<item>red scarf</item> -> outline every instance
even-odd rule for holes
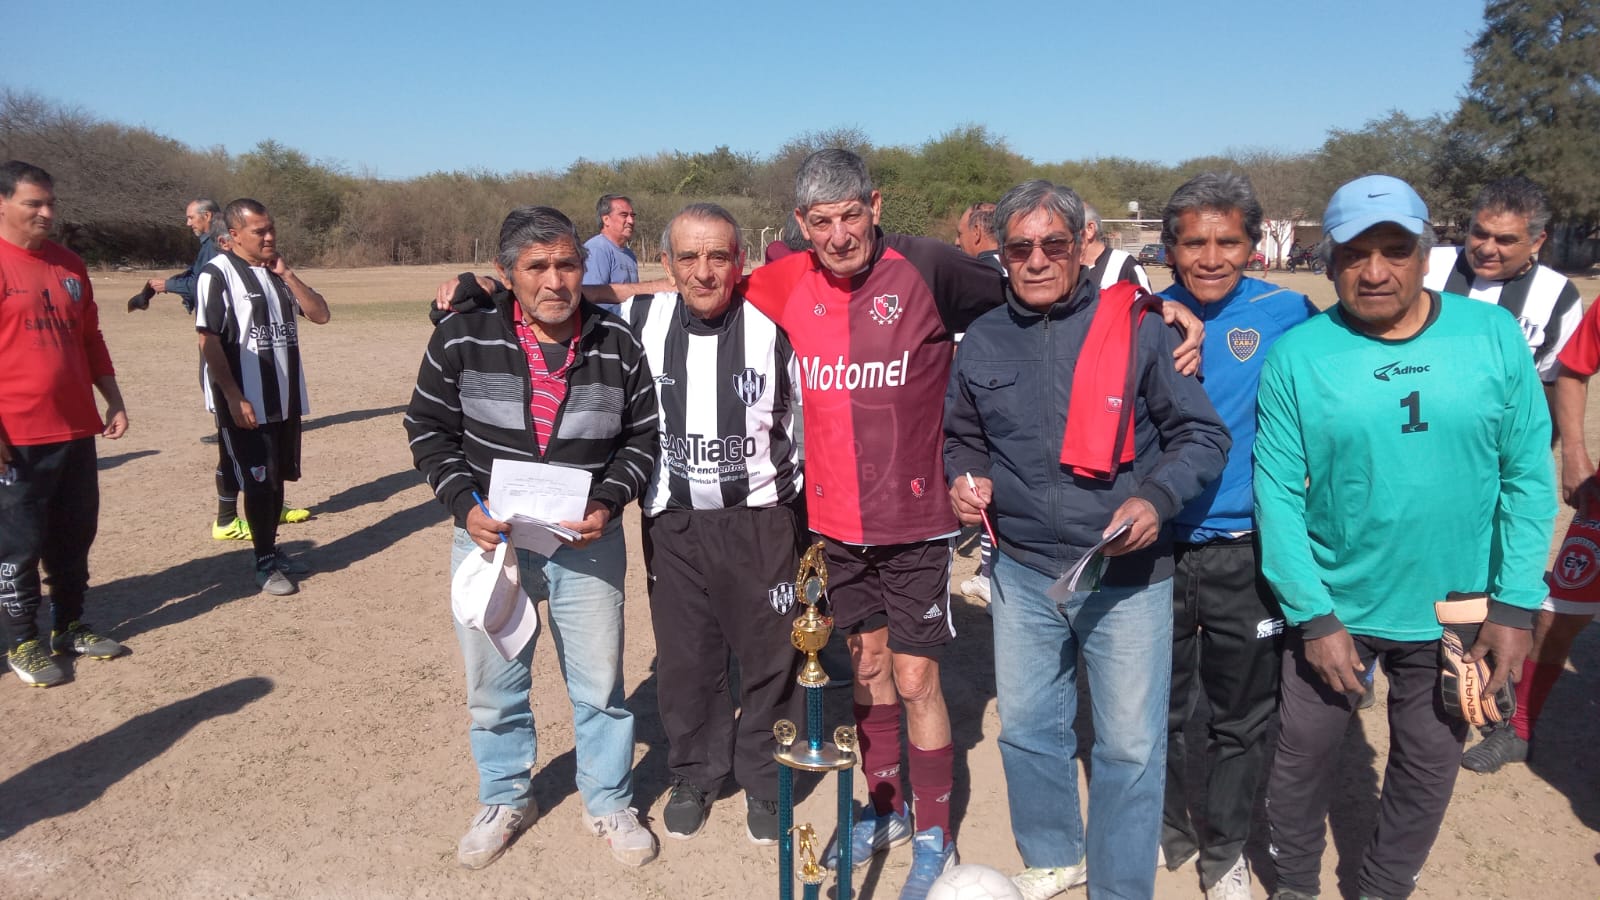
[[[1138,327],[1146,312],[1160,310],[1159,300],[1135,284],[1122,282],[1100,291],[1098,304],[1075,366],[1060,460],[1073,474],[1105,481],[1113,480],[1120,465],[1132,462],[1136,454],[1134,412],[1138,387]]]

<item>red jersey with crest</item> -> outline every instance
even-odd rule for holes
[[[952,535],[959,527],[950,506],[942,460],[942,412],[955,335],[1003,300],[1002,276],[989,266],[938,240],[878,232],[875,256],[867,269],[851,278],[839,279],[822,266],[813,252],[797,253],[752,271],[744,290],[746,298],[787,332],[800,364],[803,401],[807,514],[811,530],[842,542],[867,545],[912,543]]]
[[[11,445],[28,446],[62,442],[99,434],[104,429],[92,390],[94,379],[115,373],[101,332],[88,274],[79,256],[48,240],[38,250],[29,250],[0,238],[0,388],[0,426]]]

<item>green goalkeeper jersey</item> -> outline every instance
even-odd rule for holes
[[[1431,640],[1442,634],[1432,606],[1450,591],[1487,591],[1492,598],[1519,608],[1536,609],[1545,595],[1543,575],[1556,508],[1548,406],[1520,328],[1505,309],[1449,294],[1427,294],[1431,316],[1418,335],[1390,342],[1352,330],[1338,305],[1289,332],[1273,346],[1261,377],[1254,459],[1255,504],[1264,572],[1292,625],[1332,613],[1353,633],[1398,640]]]

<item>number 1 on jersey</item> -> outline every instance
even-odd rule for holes
[[[1428,431],[1428,423],[1420,419],[1420,391],[1414,391],[1400,401],[1400,405],[1409,410],[1409,421],[1401,427],[1402,434],[1410,434]]]

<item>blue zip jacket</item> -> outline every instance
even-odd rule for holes
[[[1254,529],[1252,463],[1256,426],[1259,377],[1269,349],[1286,332],[1318,312],[1306,295],[1247,276],[1222,300],[1202,305],[1178,282],[1157,296],[1183,304],[1205,323],[1201,374],[1205,391],[1232,435],[1233,445],[1221,477],[1212,482],[1174,517],[1174,538],[1181,542],[1200,543]]]
[[[1164,524],[1222,470],[1230,444],[1228,433],[1196,378],[1178,375],[1173,365],[1176,334],[1155,315],[1147,315],[1138,328],[1139,381],[1134,415],[1136,457],[1109,482],[1075,476],[1059,462],[1075,366],[1100,298],[1098,287],[1085,278],[1072,293],[1042,313],[1026,307],[1007,289],[1007,304],[978,317],[959,346],[946,395],[944,449],[947,477],[981,476],[993,479],[992,519],[1002,553],[1052,578],[1068,570],[1101,536],[1119,505],[1133,496],[1149,501]],[[1163,535],[1149,548],[1112,559],[1103,577],[1104,584],[1127,586],[1149,584],[1171,577],[1171,541]]]
[[[200,272],[220,252],[209,233],[202,237],[196,260],[190,269],[165,280],[165,291],[181,296],[184,307],[192,311],[196,302],[196,286]]]

